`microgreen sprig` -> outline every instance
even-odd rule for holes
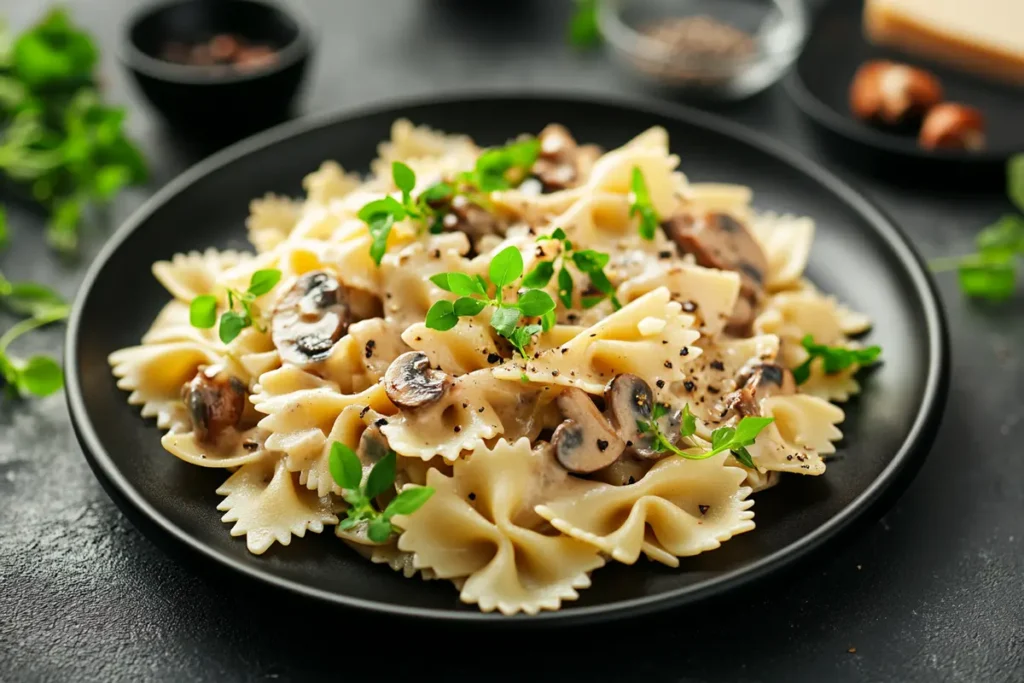
[[[1016,289],[1016,278],[1019,259],[1024,256],[1024,214],[1006,214],[978,234],[976,240],[977,252],[966,256],[950,257],[933,260],[929,265],[934,272],[957,270],[961,290],[968,296],[993,301],[1003,301],[1012,297]],[[1007,195],[1020,212],[1024,213],[1024,153],[1011,157],[1007,167]]]
[[[597,0],[576,0],[576,7],[570,20],[568,38],[571,45],[580,50],[591,48],[600,43],[602,39],[598,18]]]
[[[639,216],[639,232],[642,238],[649,241],[654,240],[659,223],[659,218],[651,200],[649,192],[643,173],[639,167],[634,167],[632,171],[629,216]]]
[[[547,293],[539,289],[527,289],[520,294],[518,300],[512,302],[503,300],[503,290],[521,277],[524,266],[522,255],[516,247],[510,246],[496,254],[489,265],[489,282],[481,276],[472,277],[464,273],[453,272],[436,274],[429,279],[443,290],[460,295],[456,301],[443,300],[435,302],[427,312],[425,324],[428,328],[444,331],[454,328],[460,317],[471,317],[479,314],[488,306],[495,307],[489,322],[495,331],[509,342],[522,357],[527,357],[526,348],[531,342],[533,335],[551,328],[554,323],[553,312],[556,304]],[[520,325],[522,317],[540,317],[541,324]],[[492,285],[494,289],[493,297],[490,292]]]
[[[551,234],[538,237],[536,241],[556,240],[562,243],[561,253],[552,261],[541,261],[523,278],[523,286],[537,288],[546,286],[554,275],[557,261],[560,266],[558,270],[558,297],[566,308],[572,308],[574,283],[566,263],[571,263],[581,272],[589,276],[592,286],[599,291],[600,295],[585,295],[581,297],[581,304],[584,309],[590,309],[606,298],[610,298],[615,310],[621,309],[621,304],[614,293],[614,289],[603,270],[610,260],[609,254],[591,250],[575,250],[572,243],[561,228],[556,228]]]
[[[41,285],[33,283],[11,283],[0,274],[0,301],[12,311],[31,316],[15,324],[0,337],[0,373],[4,380],[7,394],[13,398],[28,392],[41,397],[57,392],[63,385],[63,373],[58,363],[51,357],[40,355],[32,356],[26,361],[22,361],[8,354],[8,348],[20,336],[42,326],[65,319],[70,310],[59,294]]]
[[[259,297],[269,292],[280,281],[282,274],[280,270],[272,269],[254,271],[247,289],[243,293],[227,288],[228,310],[221,315],[218,333],[222,342],[228,344],[240,334],[243,329],[254,325],[262,333],[265,329],[260,321],[261,315],[254,301]],[[190,305],[190,322],[192,326],[202,329],[212,328],[216,322],[218,303],[217,297],[213,295],[202,295],[193,299]],[[234,310],[237,301],[240,311]]]
[[[362,475],[362,462],[354,451],[342,443],[334,441],[329,456],[329,467],[331,475],[337,485],[343,489],[342,497],[350,505],[339,525],[340,529],[350,529],[361,523],[366,523],[368,539],[376,543],[385,543],[395,530],[391,519],[396,515],[409,515],[417,511],[436,492],[430,487],[420,486],[403,489],[381,512],[374,505],[374,499],[391,488],[394,484],[396,472],[396,453],[390,450],[375,464],[364,482]]]
[[[712,432],[712,449],[695,453],[677,448],[661,429],[658,420],[668,412],[668,406],[657,402],[653,407],[650,420],[637,420],[638,430],[642,433],[651,435],[654,451],[674,454],[687,459],[696,460],[703,460],[729,450],[742,465],[753,468],[754,464],[747,447],[753,444],[760,432],[775,419],[770,417],[743,417],[736,427],[721,427]],[[686,404],[683,409],[680,421],[680,436],[684,438],[692,436],[696,430],[696,420]]]
[[[815,343],[812,335],[808,334],[800,342],[807,351],[810,357],[793,370],[794,378],[799,385],[805,382],[810,378],[811,365],[815,358],[821,358],[825,374],[834,374],[855,365],[863,366],[875,363],[883,350],[878,346],[872,346],[861,349],[852,349],[839,346],[829,346]]]

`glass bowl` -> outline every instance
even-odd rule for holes
[[[629,72],[650,84],[685,95],[714,100],[735,100],[751,96],[776,82],[790,66],[803,46],[807,32],[807,18],[803,0],[599,0],[598,14],[601,30],[617,62]]]

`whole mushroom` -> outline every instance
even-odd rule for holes
[[[347,292],[334,275],[324,271],[312,271],[301,276],[279,301],[273,312],[272,321],[272,339],[283,360],[301,366],[317,363],[327,358],[335,343],[345,334],[351,321],[351,315]]]
[[[432,368],[428,357],[424,352],[412,351],[401,355],[392,362],[384,376],[384,385],[386,394],[393,404],[401,408],[414,409],[433,403],[441,399],[452,383],[452,377],[441,370]]]
[[[556,459],[569,473],[588,474],[604,468],[615,462],[625,450],[625,443],[602,415],[588,395],[578,388],[570,388],[557,398],[556,402],[565,419],[554,431],[551,442],[555,450]]]
[[[247,387],[241,380],[215,367],[200,369],[192,380],[183,385],[181,395],[191,421],[196,439],[201,442],[213,442],[227,429],[237,426],[241,420],[245,407]]]

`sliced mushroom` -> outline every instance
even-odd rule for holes
[[[435,402],[441,399],[452,383],[452,377],[441,370],[432,368],[425,352],[413,351],[402,354],[391,363],[384,376],[385,391],[392,403],[401,408],[415,409]]]
[[[588,173],[591,166],[601,154],[600,148],[594,145],[579,146],[566,128],[559,124],[549,124],[538,136],[540,143],[540,153],[533,167],[533,177],[540,181],[544,192],[552,192],[577,186]]]
[[[620,374],[610,381],[605,390],[606,412],[612,425],[627,444],[627,448],[631,454],[642,459],[661,457],[653,447],[653,441],[650,434],[643,434],[638,427],[638,421],[650,421],[654,402],[653,391],[647,382],[634,374]]]
[[[283,360],[301,366],[317,363],[326,359],[334,345],[345,333],[351,320],[347,291],[334,276],[324,271],[313,271],[301,276],[280,300],[274,310],[272,322],[272,339]]]
[[[245,409],[247,388],[244,382],[222,370],[210,368],[199,370],[193,379],[183,386],[181,394],[191,420],[196,439],[201,442],[214,442],[227,429],[237,426],[241,420]]]
[[[501,219],[470,200],[464,195],[458,194],[449,203],[448,212],[442,219],[442,226],[446,232],[460,231],[464,233],[475,243],[478,239],[487,235],[495,235],[504,236],[507,226]]]
[[[740,379],[742,386],[724,399],[727,409],[734,410],[741,416],[755,416],[760,415],[760,402],[766,397],[780,395],[791,395],[796,393],[796,382],[791,371],[785,367],[772,363],[762,363],[753,367],[751,371]]]
[[[726,329],[730,334],[745,336],[749,334],[751,324],[762,304],[765,275],[767,271],[767,258],[762,248],[743,223],[727,213],[711,212],[701,215],[683,212],[672,217],[663,224],[664,231],[684,252],[693,254],[698,264],[706,267],[739,272],[741,279],[741,293]]]
[[[621,456],[625,448],[625,443],[615,432],[586,393],[576,388],[570,388],[557,399],[557,405],[566,419],[555,429],[551,442],[555,449],[555,455],[559,463],[568,471],[580,474],[589,474],[610,465]]]

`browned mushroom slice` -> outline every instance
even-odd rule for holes
[[[240,380],[224,371],[217,372],[200,369],[192,380],[183,385],[181,394],[191,420],[196,439],[201,442],[214,442],[224,430],[237,426],[244,413],[247,389],[246,385]]]
[[[391,363],[384,376],[385,392],[392,403],[401,408],[415,409],[440,400],[452,383],[452,377],[441,370],[432,368],[429,359],[425,353],[418,351],[403,353]]]
[[[791,395],[797,392],[796,382],[790,370],[774,363],[764,363],[754,366],[752,370],[740,379],[742,386],[724,399],[727,409],[734,410],[741,416],[755,416],[760,415],[760,404],[761,400],[770,396],[783,395]]]
[[[743,336],[749,334],[750,325],[761,306],[765,276],[767,269],[767,259],[762,248],[743,223],[727,213],[708,213],[698,216],[684,211],[672,217],[663,224],[666,233],[684,252],[693,254],[698,264],[707,267],[738,272],[741,277],[741,294],[726,331]]]
[[[650,421],[654,399],[652,390],[648,383],[638,376],[631,374],[620,374],[610,381],[606,388],[604,396],[607,414],[612,425],[626,442],[628,451],[633,455],[642,459],[657,458],[662,455],[653,448],[653,440],[650,434],[643,434],[638,427],[638,421]]]
[[[442,226],[446,232],[462,231],[474,242],[485,235],[496,235],[503,236],[508,226],[500,218],[492,214],[463,195],[457,195],[451,200],[448,213],[442,218]]]
[[[326,359],[334,345],[345,333],[351,320],[347,291],[332,274],[322,271],[314,271],[301,276],[279,301],[273,312],[272,325],[272,339],[283,360],[301,366],[319,362]]]
[[[625,448],[625,443],[615,432],[586,393],[576,388],[570,388],[557,399],[557,405],[566,419],[554,431],[551,442],[555,449],[555,455],[559,463],[568,471],[580,474],[592,473],[610,465],[621,456]]]
[[[538,137],[540,144],[539,156],[532,169],[533,175],[542,185],[544,192],[552,192],[577,186],[601,153],[598,147],[591,145],[579,146],[567,129],[559,124],[550,124],[543,129]]]

